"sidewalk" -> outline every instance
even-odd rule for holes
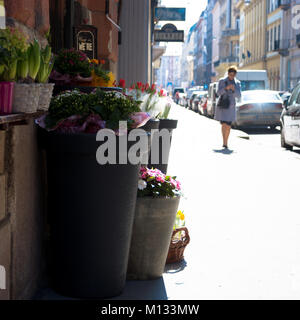
[[[300,296],[300,216],[297,208],[290,207],[282,200],[282,190],[279,186],[286,181],[277,174],[279,164],[287,160],[287,154],[281,151],[280,147],[274,151],[255,144],[239,136],[248,137],[239,130],[233,130],[229,142],[230,150],[225,153],[222,149],[221,128],[218,122],[201,116],[178,106],[173,106],[170,117],[179,119],[178,128],[174,131],[168,172],[181,180],[185,195],[180,204],[180,209],[185,211],[186,224],[190,232],[191,240],[185,251],[185,260],[181,263],[167,266],[163,278],[153,281],[128,281],[122,295],[112,300],[138,299],[193,299],[294,299]],[[47,289],[41,292],[37,299],[66,299]],[[294,182],[290,197],[297,197],[300,178]],[[287,168],[287,173],[292,174],[292,167],[299,164],[299,158],[295,157]]]

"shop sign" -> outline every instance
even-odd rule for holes
[[[176,26],[172,24],[167,24],[160,30],[154,30],[154,41],[157,42],[184,42],[184,31],[182,30],[177,30]]]
[[[81,51],[87,55],[89,59],[97,59],[97,28],[93,26],[87,25],[81,25],[83,26],[78,26],[74,27],[74,44],[76,49]]]
[[[155,8],[155,18],[160,21],[185,21],[186,15],[186,8],[172,8],[159,7]]]

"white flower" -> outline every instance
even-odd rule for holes
[[[144,190],[147,186],[147,185],[146,181],[145,181],[141,179],[139,179],[138,184],[138,189],[140,190]]]

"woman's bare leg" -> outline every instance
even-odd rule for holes
[[[227,127],[226,129],[227,125],[224,123],[222,123],[222,132],[223,142],[223,146],[227,145],[226,144],[226,137],[227,133],[226,135]]]
[[[225,141],[224,145],[227,146],[228,146],[228,139],[230,134],[231,128],[231,126],[226,124],[225,123],[226,130],[225,128],[225,132],[224,143]]]

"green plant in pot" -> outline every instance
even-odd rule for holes
[[[180,200],[181,192],[181,184],[175,177],[167,176],[157,169],[149,169],[145,167],[141,167],[139,177],[138,193],[135,212],[135,217],[132,235],[127,274],[127,278],[133,280],[142,280],[155,279],[161,277],[164,269],[168,252],[174,224]]]
[[[48,199],[48,211],[50,223],[50,238],[52,257],[52,268],[53,288],[62,294],[68,296],[86,298],[105,298],[119,295],[125,287],[129,250],[133,223],[140,163],[134,164],[129,163],[121,164],[118,159],[116,163],[99,164],[96,155],[98,150],[105,145],[106,141],[100,140],[99,135],[107,129],[118,145],[121,139],[127,138],[130,130],[142,124],[149,116],[141,120],[138,103],[118,92],[104,92],[99,89],[94,92],[86,94],[76,90],[63,92],[52,98],[48,114],[39,119],[38,123],[47,130],[41,130],[41,135],[46,154],[47,163]],[[118,135],[118,122],[122,120],[128,122],[128,134]],[[118,147],[115,151],[117,155],[122,154]],[[133,144],[128,140],[128,148]]]
[[[53,58],[52,53],[51,47],[48,45],[43,49],[41,49],[40,54],[40,66],[37,75],[36,80],[40,85],[40,94],[38,106],[37,108],[38,110],[47,111],[49,107],[54,87],[54,83],[48,83],[49,78],[54,66]]]
[[[13,101],[14,95],[15,83],[17,76],[17,70],[18,62],[26,51],[28,46],[26,42],[26,38],[18,29],[10,28],[0,29],[0,90],[7,93],[1,95],[1,99],[0,114],[10,114],[13,110]]]
[[[41,88],[39,84],[35,82],[41,65],[41,50],[39,42],[35,39],[32,44],[30,43],[26,51],[22,52],[19,59],[17,69],[17,82],[15,85],[13,105],[13,112],[20,113],[35,113],[37,110],[40,97]]]

